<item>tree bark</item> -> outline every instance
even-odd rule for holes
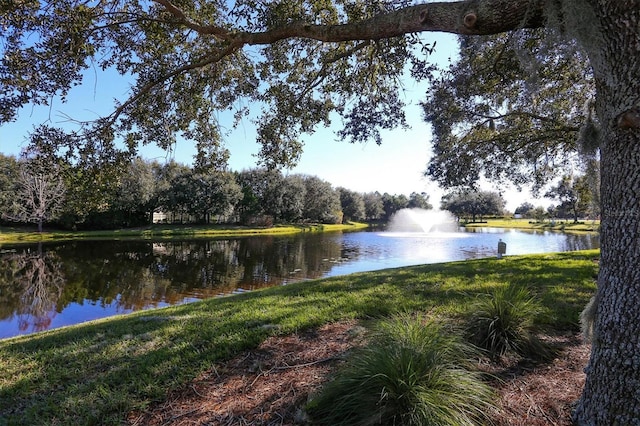
[[[603,135],[601,145],[601,258],[598,282],[598,304],[592,353],[588,367],[585,389],[577,407],[574,418],[579,425],[640,425],[640,120],[640,0],[487,0],[429,3],[409,7],[364,21],[324,27],[303,22],[293,22],[289,25],[256,33],[236,32],[192,22],[167,0],[154,0],[166,6],[180,23],[202,34],[209,34],[238,48],[244,45],[268,44],[295,36],[329,42],[353,40],[374,40],[425,31],[439,31],[463,34],[490,34],[522,28],[548,25],[543,11],[558,13],[551,20],[557,18],[558,29],[574,36],[586,49],[593,69],[597,88],[596,108]]]
[[[600,270],[598,279],[597,310],[595,321],[595,331],[585,387],[573,419],[580,425],[640,425],[640,125],[627,124],[624,117],[635,112],[640,104],[640,7],[639,1],[615,0],[587,0],[597,20],[590,23],[596,29],[599,43],[591,39],[583,40],[593,66],[597,89],[597,111],[604,135],[601,145],[601,201],[602,205]]]
[[[178,7],[172,4],[170,0],[152,0],[162,6],[176,18],[178,22],[202,35],[209,35],[236,45],[250,45],[271,44],[277,41],[294,37],[312,39],[325,42],[334,42],[360,40],[377,40],[426,31],[437,31],[471,35],[494,34],[519,28],[536,28],[544,25],[544,16],[545,0],[485,0],[424,3],[381,14],[365,20],[336,25],[317,25],[306,22],[295,21],[264,32],[250,32],[230,30],[214,25],[205,25],[191,19]]]
[[[555,9],[558,19],[558,29],[576,37],[584,46],[593,67],[597,90],[596,108],[603,135],[601,146],[601,200],[602,206],[600,271],[598,281],[598,305],[595,326],[595,335],[585,388],[575,413],[575,419],[579,425],[640,425],[640,110],[640,0],[484,0],[426,3],[379,15],[365,21],[326,26],[305,22],[295,22],[254,33],[206,24],[189,17],[169,0],[154,0],[172,14],[175,23],[205,36],[210,52],[141,86],[130,99],[120,105],[109,120],[113,123],[120,113],[158,85],[182,73],[217,62],[247,45],[268,44],[294,37],[330,42],[376,40],[427,31],[439,31],[463,34],[490,34],[522,28],[546,26],[544,11]]]

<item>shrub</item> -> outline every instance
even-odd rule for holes
[[[472,306],[467,328],[467,334],[470,342],[489,352],[490,356],[497,358],[509,353],[513,353],[526,357],[540,360],[547,359],[553,355],[551,347],[545,344],[535,336],[536,329],[535,319],[540,311],[540,307],[535,299],[525,287],[510,285],[499,288],[488,294],[479,296],[477,300]]]
[[[307,407],[308,413],[316,424],[343,425],[476,425],[492,405],[492,391],[478,373],[470,370],[470,361],[476,354],[472,346],[464,342],[459,333],[453,333],[434,321],[425,321],[423,317],[412,317],[406,315],[381,323],[368,346],[355,353],[336,376]]]

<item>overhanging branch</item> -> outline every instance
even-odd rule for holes
[[[352,41],[366,42],[396,37],[418,32],[445,32],[461,34],[494,34],[520,28],[532,28],[544,26],[544,16],[543,12],[545,0],[481,0],[426,3],[380,14],[365,20],[335,25],[317,25],[304,22],[293,22],[264,32],[247,32],[240,29],[228,29],[218,25],[207,25],[196,21],[169,0],[153,0],[174,17],[177,25],[181,25],[204,36],[213,36],[221,45],[218,51],[208,55],[200,61],[182,66],[167,74],[144,85],[110,116],[109,120],[112,124],[126,108],[136,102],[156,86],[184,72],[218,62],[241,49],[246,45],[266,45],[293,38],[311,39],[329,43]]]
[[[238,44],[231,44],[221,51],[220,52],[216,52],[204,58],[199,61],[187,64],[168,73],[156,79],[149,82],[140,88],[133,96],[128,99],[121,105],[109,116],[108,121],[110,123],[114,123],[126,108],[132,105],[145,95],[149,93],[157,86],[185,72],[192,70],[201,68],[220,61],[226,57],[238,51],[242,46]]]
[[[222,39],[248,45],[270,44],[287,38],[304,38],[327,42],[337,42],[363,40],[376,40],[421,32],[444,32],[473,35],[494,34],[520,28],[534,28],[544,26],[544,16],[543,12],[545,0],[485,0],[425,3],[386,13],[382,13],[366,20],[336,25],[318,25],[302,22],[294,22],[265,32],[246,32],[239,30],[228,30],[218,26],[204,25],[189,19],[183,11],[168,0],[154,0],[177,18],[178,22],[203,35],[213,35]]]

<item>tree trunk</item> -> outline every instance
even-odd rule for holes
[[[602,152],[603,164],[601,242],[601,258],[598,282],[598,303],[595,326],[595,332],[585,388],[576,413],[576,418],[581,425],[640,425],[640,226],[640,197],[637,191],[640,187],[640,137],[637,130],[624,135],[619,133],[610,135]]]
[[[595,332],[584,391],[576,409],[574,418],[579,425],[640,425],[640,77],[640,5],[637,0],[587,0],[593,5],[596,18],[590,24],[599,29],[598,39],[583,40],[593,65],[597,91],[596,109],[603,131],[601,146],[601,203],[602,211],[601,234],[601,255],[595,323]]]

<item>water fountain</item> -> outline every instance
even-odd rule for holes
[[[387,232],[411,232],[415,233],[452,232],[456,232],[459,226],[455,217],[447,211],[439,210],[428,210],[415,208],[409,209],[402,209],[396,212],[391,218],[387,227]]]

